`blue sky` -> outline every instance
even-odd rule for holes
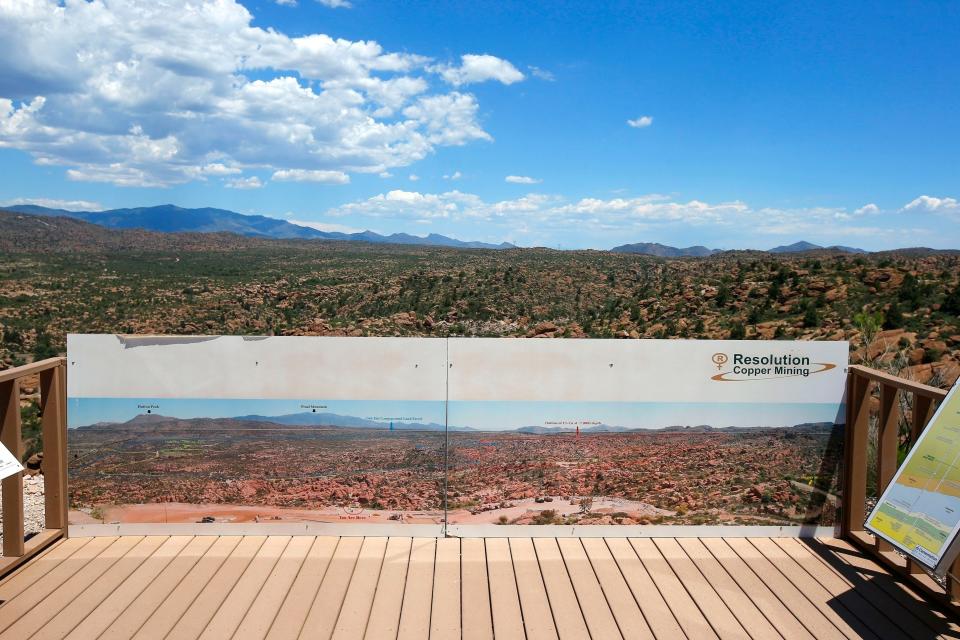
[[[830,422],[842,417],[841,406],[829,403],[743,403],[569,402],[455,401],[449,404],[449,424],[481,430],[507,430],[527,426],[563,427],[572,430],[578,422],[585,428],[595,424],[654,429],[677,425],[692,426],[699,425],[753,427],[767,426],[780,427],[815,422]],[[73,428],[103,422],[125,422],[150,410],[156,414],[181,418],[220,418],[247,415],[279,416],[307,412],[302,406],[323,405],[319,412],[358,417],[387,423],[392,419],[399,422],[445,423],[445,402],[429,401],[348,401],[252,399],[148,399],[126,398],[71,398],[69,408],[69,426]]]
[[[0,204],[32,202],[70,208],[106,208],[171,203],[265,214],[332,229],[445,234],[460,238],[570,248],[647,241],[726,248],[767,247],[802,239],[876,249],[919,245],[960,249],[960,37],[960,3],[592,3],[393,3],[368,0],[201,1],[171,0],[24,0],[0,5]]]
[[[312,407],[319,413],[330,413],[383,422],[388,425],[390,421],[444,424],[445,409],[443,401],[397,401],[325,400],[167,398],[71,398],[69,402],[69,427],[74,428],[102,422],[125,422],[148,411],[154,414],[180,418],[229,418],[247,415],[278,416],[310,412]]]

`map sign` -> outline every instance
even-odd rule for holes
[[[945,399],[876,505],[866,522],[866,528],[897,547],[930,570],[941,573],[956,555],[955,544],[960,527],[960,391],[960,385],[955,385]]]

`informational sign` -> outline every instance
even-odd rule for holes
[[[450,338],[449,343],[448,464],[449,523],[459,525],[522,524],[632,524],[769,525],[832,524],[834,520],[848,346],[846,342],[654,340],[519,340]]]
[[[186,523],[312,522],[323,524],[443,525],[443,474],[447,365],[445,340],[406,338],[69,335],[68,340],[68,443],[70,454],[71,523],[121,522]]]
[[[72,522],[295,522],[434,525],[619,524],[829,525],[834,521],[848,346],[846,342],[647,340],[554,340],[300,337],[72,335],[68,337],[68,410]]]
[[[958,536],[960,532],[960,384],[956,384],[948,394],[898,470],[867,519],[866,528],[895,546],[931,571],[942,574],[960,551]]]
[[[24,468],[14,455],[4,446],[0,444],[0,479],[6,478],[23,470]]]

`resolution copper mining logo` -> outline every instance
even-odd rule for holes
[[[744,381],[772,379],[794,377],[806,377],[833,369],[838,365],[831,363],[823,363],[811,362],[810,358],[806,356],[769,354],[757,356],[734,353],[732,358],[725,353],[718,352],[711,355],[711,360],[720,373],[711,376],[711,380],[718,381]],[[724,371],[723,367],[732,361],[731,369]]]

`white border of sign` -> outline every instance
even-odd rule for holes
[[[873,534],[889,543],[907,555],[913,560],[930,571],[941,576],[945,575],[947,568],[960,553],[960,520],[954,527],[949,536],[949,540],[943,547],[935,565],[931,565],[911,550],[871,527],[869,523],[876,512],[885,501],[889,493],[913,456],[919,449],[920,444],[935,431],[937,423],[953,396],[960,393],[960,380],[951,389],[941,402],[936,411],[891,480],[864,522],[865,528]],[[958,498],[958,507],[960,507],[960,498]]]

